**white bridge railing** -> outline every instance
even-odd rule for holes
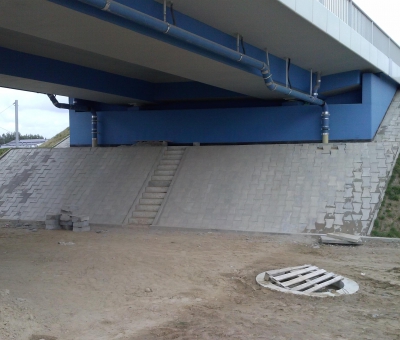
[[[367,15],[351,0],[319,0],[320,3],[346,23],[377,48],[398,65],[400,65],[400,47]]]

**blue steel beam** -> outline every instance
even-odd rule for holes
[[[11,76],[68,86],[126,97],[146,102],[152,102],[152,96],[153,84],[141,80],[130,78],[69,63],[12,50],[0,47],[0,73]]]

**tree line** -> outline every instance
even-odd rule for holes
[[[15,133],[8,132],[1,135],[0,136],[0,145],[8,143],[14,140],[16,135]],[[29,139],[44,139],[44,137],[38,134],[24,134],[19,133],[19,138],[20,140]]]

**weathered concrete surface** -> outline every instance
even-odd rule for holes
[[[89,216],[91,223],[112,224],[122,224],[127,214],[161,151],[161,147],[127,147],[123,148],[104,148],[30,149],[12,150],[7,156],[0,160],[0,219],[14,219],[43,221],[47,213],[58,212],[62,206],[70,206],[76,211]]]
[[[351,143],[331,144],[324,146],[320,144],[288,145],[224,146],[194,147],[188,149],[187,154],[156,225],[173,227],[285,233],[325,233],[335,231],[367,235],[377,212],[390,174],[399,150],[400,133],[400,93],[397,93],[379,130],[376,141],[369,143]]]

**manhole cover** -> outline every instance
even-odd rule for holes
[[[322,297],[331,296],[337,296],[347,294],[352,294],[358,291],[359,287],[357,283],[354,281],[344,277],[325,270],[312,265],[307,264],[307,265],[286,268],[267,271],[259,274],[256,278],[257,283],[264,287],[283,292],[302,295]]]

